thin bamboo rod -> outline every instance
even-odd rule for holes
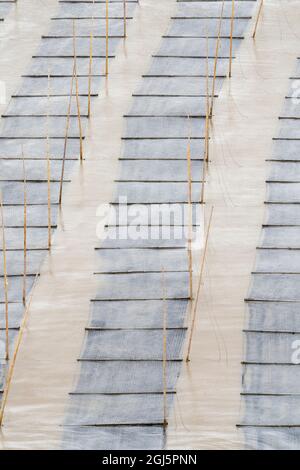
[[[52,245],[52,241],[51,212],[51,167],[50,156],[48,152],[47,157],[47,186],[48,186],[47,190],[47,194],[48,214],[47,212],[48,220],[48,249],[50,250]]]
[[[64,149],[62,163],[61,176],[60,180],[59,201],[59,205],[61,205],[62,201],[63,183],[64,177],[65,163],[67,150],[68,140],[68,135],[70,122],[70,118],[72,102],[72,97],[74,84],[75,70],[75,64],[73,64],[73,70],[71,82],[69,101],[67,113],[66,125],[64,141]]]
[[[128,37],[127,36],[127,0],[123,0],[124,14],[124,38]]]
[[[25,160],[23,146],[22,147],[23,169],[24,192],[24,211],[23,220],[24,224],[23,239],[24,264],[23,269],[23,291],[22,295],[23,305],[26,306],[26,288],[27,266],[27,187]]]
[[[187,165],[188,187],[188,218],[189,216],[188,225],[188,258],[189,280],[189,296],[192,301],[193,295],[193,266],[192,243],[192,179],[191,156],[191,151],[190,138],[188,139],[187,156]]]
[[[82,162],[83,158],[83,146],[82,133],[81,114],[80,110],[79,91],[78,81],[77,68],[77,61],[76,40],[76,24],[74,19],[73,21],[73,45],[74,67],[74,76],[75,80],[76,98],[77,111],[78,123],[79,132],[80,144],[80,159]]]
[[[261,0],[257,16],[254,29],[252,36],[254,38],[255,38],[257,30],[258,24],[262,9],[264,1],[265,0]]]
[[[20,346],[26,324],[27,323],[28,315],[36,284],[38,277],[38,273],[35,278],[32,290],[30,296],[29,301],[27,304],[21,325],[19,331],[12,359],[9,365],[9,368],[5,383],[0,409],[0,426],[2,428],[5,409],[9,392],[12,378],[17,356]]]
[[[230,49],[229,68],[229,78],[231,78],[232,74],[232,65],[233,47],[233,35],[234,29],[235,11],[235,0],[232,0],[232,8],[231,19],[230,38]]]
[[[48,233],[48,249],[50,249],[52,242],[51,238],[52,234],[51,229],[51,173],[50,150],[49,127],[50,105],[51,88],[50,85],[50,71],[48,71],[48,94],[47,117],[47,131],[46,142],[47,172],[47,201]]]
[[[5,359],[9,361],[9,323],[8,300],[8,289],[7,266],[6,245],[5,230],[5,226],[3,206],[2,194],[0,190],[0,202],[1,214],[2,236],[3,263],[4,294],[5,298],[5,331],[6,335],[5,344]]]
[[[217,71],[218,58],[219,54],[220,41],[222,22],[223,18],[224,6],[225,0],[223,0],[221,10],[219,21],[218,32],[217,37],[215,54],[214,67],[213,81],[212,88],[211,100],[210,113],[210,117],[212,117],[214,100],[215,88],[216,77]]]
[[[206,129],[205,138],[206,142],[205,143],[205,156],[206,164],[208,167],[209,163],[209,148],[210,126],[209,116],[210,108],[210,104],[209,83],[209,43],[208,34],[207,32],[206,41],[206,126],[205,131]]]
[[[205,183],[206,179],[207,153],[206,155],[207,149],[207,142],[206,144],[207,136],[207,132],[206,130],[205,145],[205,155],[203,160],[202,169],[202,175],[201,192],[200,203],[203,204],[205,200]],[[209,116],[207,112],[206,115],[206,125],[205,123],[206,129],[209,125]]]
[[[108,56],[109,52],[109,0],[106,0],[106,58],[105,73],[106,77],[108,76],[109,72]]]
[[[206,107],[205,130],[205,137],[204,152],[204,156],[202,170],[202,177],[201,194],[200,203],[203,204],[205,197],[205,189],[206,171],[208,167],[209,163],[209,128],[210,124],[209,113],[209,57],[208,38],[208,34],[207,32],[206,41]]]
[[[214,208],[212,207],[209,220],[204,246],[202,260],[201,259],[199,278],[197,289],[195,302],[192,315],[192,321],[188,343],[188,347],[186,359],[186,363],[190,361],[190,356],[193,336],[195,325],[197,310],[199,299],[200,292],[203,276],[205,263],[209,237],[212,219],[213,214],[213,210]]]
[[[168,424],[167,413],[167,326],[168,321],[167,298],[166,285],[165,276],[165,272],[162,268],[162,278],[163,300],[163,424],[165,428]]]
[[[91,111],[91,96],[92,76],[93,56],[93,48],[94,28],[94,12],[95,0],[93,0],[93,9],[91,25],[90,37],[89,54],[89,60],[88,89],[88,117],[90,117]]]

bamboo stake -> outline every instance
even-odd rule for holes
[[[124,12],[124,38],[128,37],[127,36],[127,1],[125,0],[123,0]]]
[[[208,38],[208,33],[206,39],[206,107],[205,130],[205,136],[204,155],[202,171],[202,181],[201,194],[200,203],[203,204],[204,202],[205,183],[206,175],[206,169],[209,164],[209,128],[210,124],[209,115],[209,61]]]
[[[1,403],[0,412],[0,427],[2,427],[3,423],[4,414],[11,382],[16,361],[17,356],[20,346],[24,331],[27,321],[30,307],[33,296],[34,291],[38,277],[38,273],[35,278],[29,301],[26,307],[25,311],[18,335],[13,355],[12,359],[9,365],[8,373],[6,379],[4,390]]]
[[[24,191],[24,216],[23,223],[24,221],[23,243],[24,258],[23,279],[23,296],[22,294],[23,305],[26,306],[26,287],[27,265],[27,191],[26,184],[27,186],[26,175],[25,162],[23,146],[22,146],[23,168]]]
[[[230,50],[229,69],[229,78],[231,78],[232,74],[232,64],[233,46],[233,34],[234,28],[235,10],[235,0],[232,0],[232,9],[231,20],[230,39]]]
[[[109,52],[109,0],[106,0],[106,64],[105,73],[106,77],[108,76],[109,72],[108,56]]]
[[[88,117],[90,117],[91,111],[91,93],[92,77],[92,73],[93,53],[93,40],[94,32],[93,34],[94,26],[94,10],[95,0],[93,0],[93,8],[92,21],[90,35],[90,39],[89,58],[89,70],[88,89]]]
[[[224,8],[224,4],[225,0],[223,0],[222,5],[219,21],[218,32],[217,37],[215,54],[214,67],[214,71],[212,89],[211,103],[210,112],[210,117],[212,117],[214,100],[215,88],[216,77],[217,71],[218,57],[219,53],[220,41],[221,30],[223,17]]]
[[[189,277],[189,285],[190,299],[193,300],[193,268],[192,245],[192,178],[191,157],[191,153],[190,138],[188,139],[187,158],[187,165],[188,187],[188,201],[189,219],[188,223],[189,227],[188,234],[188,255]]]
[[[208,243],[209,236],[214,208],[212,207],[209,220],[206,236],[202,259],[200,267],[199,281],[198,282],[195,302],[192,315],[192,322],[188,344],[187,356],[186,357],[186,362],[190,362],[190,355],[195,324],[196,317],[200,291],[201,287],[204,270],[204,268]]]
[[[206,150],[207,146],[206,139],[205,137],[205,155],[202,166],[202,179],[201,192],[200,203],[202,204],[204,203],[205,195],[205,189],[206,171],[206,160],[207,162]],[[209,125],[209,117],[207,113],[206,116],[206,129]],[[207,135],[207,132],[206,133]]]
[[[210,102],[209,97],[209,45],[208,34],[207,32],[206,43],[206,126],[205,131],[206,129],[205,138],[206,139],[205,146],[205,156],[206,164],[208,167],[209,161],[209,136],[210,132],[209,111],[210,113],[209,106]]]
[[[164,416],[163,423],[164,427],[168,427],[167,412],[167,320],[167,314],[168,316],[167,307],[167,300],[166,302],[167,296],[166,289],[165,276],[165,272],[162,268],[162,277],[163,299],[163,418]]]
[[[47,158],[47,180],[48,192],[47,196],[48,204],[48,248],[50,251],[52,244],[52,233],[51,214],[51,165],[49,152],[48,151]]]
[[[80,111],[79,90],[78,83],[77,66],[77,62],[76,41],[76,31],[75,20],[73,20],[73,44],[74,66],[74,75],[75,81],[76,97],[77,113],[78,119],[78,123],[80,142],[80,159],[82,162],[83,156],[83,151],[82,132],[81,115]]]
[[[5,329],[6,333],[5,348],[5,359],[9,361],[9,327],[8,304],[8,288],[7,269],[6,246],[5,229],[4,220],[3,205],[2,194],[0,191],[0,203],[1,213],[2,235],[2,239],[3,261],[4,284],[5,306]]]
[[[254,29],[252,37],[255,38],[258,25],[259,20],[261,13],[263,5],[264,0],[261,0],[257,16]]]
[[[51,237],[51,172],[50,151],[49,128],[50,103],[50,94],[51,96],[50,90],[51,92],[50,85],[50,71],[48,71],[48,87],[47,120],[47,130],[46,143],[47,149],[46,147],[47,165],[47,194],[48,216],[48,249],[50,249],[52,244]]]
[[[73,71],[72,75],[70,92],[68,108],[67,113],[66,125],[64,143],[64,150],[63,155],[62,166],[60,182],[59,201],[59,205],[61,205],[62,201],[63,184],[65,165],[66,156],[68,141],[68,135],[69,129],[70,119],[72,100],[73,89],[74,85],[75,69],[75,64],[73,64]]]

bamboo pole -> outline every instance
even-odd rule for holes
[[[124,14],[124,38],[128,37],[127,36],[127,1],[125,0],[123,0]]]
[[[208,34],[207,32],[206,41],[206,126],[205,131],[206,129],[205,138],[206,142],[205,143],[205,156],[206,164],[208,167],[209,163],[209,143],[210,129],[209,114],[210,110],[209,89],[209,45]]]
[[[50,94],[51,96],[50,90],[51,92],[50,83],[50,71],[48,71],[48,92],[47,115],[47,131],[46,142],[47,172],[47,206],[48,212],[47,210],[48,222],[48,249],[52,248],[51,247],[52,242],[51,237],[51,173],[50,150],[49,127],[50,104]]]
[[[77,61],[76,40],[76,29],[75,20],[73,20],[73,44],[74,66],[74,76],[75,80],[76,98],[77,111],[78,123],[79,132],[80,144],[80,159],[82,162],[83,158],[83,151],[82,132],[81,115],[80,111],[79,90],[78,84],[77,65]]]
[[[188,211],[189,216],[188,225],[188,258],[189,280],[189,287],[190,299],[193,300],[193,267],[192,244],[192,176],[191,159],[191,155],[190,136],[188,140],[187,157],[187,165],[188,187]]]
[[[52,232],[51,211],[51,169],[50,156],[48,151],[47,158],[47,190],[48,212],[47,217],[48,215],[48,248],[50,251],[52,244]]]
[[[233,36],[234,28],[235,10],[235,0],[232,0],[232,10],[231,19],[230,38],[230,50],[229,69],[229,78],[231,78],[232,74],[232,65],[233,47]]]
[[[167,324],[168,320],[167,318],[168,314],[167,307],[167,297],[165,277],[165,272],[162,268],[162,278],[163,300],[163,423],[164,427],[168,427],[167,410]]]
[[[4,285],[5,307],[5,330],[6,334],[5,345],[5,359],[9,361],[9,325],[8,302],[8,287],[7,268],[6,245],[5,230],[5,226],[3,206],[2,194],[0,190],[0,203],[1,213],[2,235],[2,241],[3,259],[3,263]]]
[[[204,195],[205,191],[206,169],[208,168],[209,162],[209,128],[210,124],[209,113],[209,61],[208,38],[208,33],[206,39],[206,106],[205,129],[205,135],[204,154],[202,170],[202,177],[201,194],[200,203],[203,205],[205,197]]]
[[[221,31],[223,16],[224,8],[224,4],[225,0],[223,0],[221,10],[219,21],[218,32],[217,37],[215,54],[214,67],[213,81],[212,88],[211,104],[210,111],[210,117],[212,117],[214,100],[215,88],[216,77],[217,71],[218,58],[219,54],[220,40]]]
[[[23,169],[24,192],[24,216],[23,223],[24,221],[23,242],[24,259],[23,276],[23,291],[22,295],[23,305],[26,306],[26,287],[27,265],[27,191],[26,184],[27,186],[26,175],[25,162],[23,146],[22,147]]]
[[[73,69],[71,83],[69,101],[67,113],[66,125],[64,141],[64,149],[62,163],[61,176],[60,180],[59,201],[59,205],[61,205],[62,201],[63,184],[64,176],[65,164],[66,156],[68,141],[68,135],[70,122],[70,118],[72,101],[72,97],[74,84],[75,70],[75,64],[73,64]]]
[[[201,192],[200,203],[203,204],[205,199],[205,182],[206,178],[207,152],[207,141],[206,143],[207,138],[206,136],[205,138],[205,153],[202,166],[202,177]],[[207,112],[206,115],[206,129],[209,125],[209,116]],[[206,130],[206,135],[207,137],[207,132]]]
[[[262,9],[264,1],[265,0],[261,0],[257,16],[254,29],[252,36],[254,38],[255,38],[257,30],[258,24]]]
[[[190,356],[193,336],[195,325],[197,310],[198,305],[201,286],[203,277],[205,261],[206,257],[209,236],[214,208],[212,207],[209,220],[204,246],[202,260],[201,259],[199,278],[196,295],[195,303],[193,309],[192,317],[192,321],[189,338],[188,343],[188,347],[186,359],[186,363],[190,361]]]
[[[17,356],[20,346],[26,324],[27,323],[28,315],[36,284],[38,277],[38,273],[35,278],[32,290],[30,296],[29,301],[27,304],[23,318],[18,335],[12,359],[9,365],[9,368],[6,380],[3,394],[0,409],[0,427],[2,427],[3,423],[4,414],[10,387],[11,382],[16,361]]]
[[[106,0],[106,60],[105,73],[106,77],[108,76],[109,72],[108,56],[109,52],[109,0]]]
[[[90,35],[89,57],[89,69],[88,90],[88,117],[90,117],[91,111],[91,96],[92,76],[93,54],[93,40],[94,32],[93,34],[94,26],[94,10],[95,0],[93,0],[93,10]]]

